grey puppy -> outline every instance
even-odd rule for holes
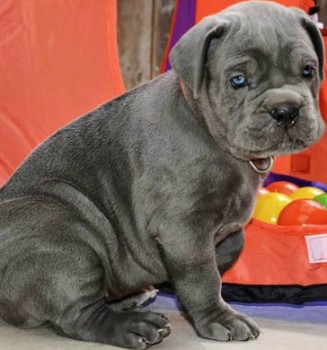
[[[258,338],[259,328],[250,318],[232,310],[222,299],[220,275],[234,264],[243,246],[243,228],[250,218],[258,187],[272,162],[272,156],[302,150],[317,141],[325,129],[318,108],[318,92],[323,73],[323,46],[319,32],[304,12],[267,2],[245,2],[205,19],[184,35],[171,53],[172,71],[109,102],[61,130],[38,147],[16,172],[0,192],[0,314],[9,323],[22,327],[33,327],[50,323],[59,334],[78,339],[112,344],[127,348],[142,349],[159,342],[170,333],[167,318],[158,313],[124,309],[120,301],[148,286],[170,281],[182,306],[200,337],[224,341]]]

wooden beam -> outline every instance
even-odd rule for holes
[[[118,43],[119,47],[120,63],[126,87],[129,89],[151,78],[152,36],[153,10],[154,0],[118,0]]]

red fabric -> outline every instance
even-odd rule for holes
[[[116,0],[99,0],[95,1],[83,0],[49,0],[45,1],[35,0],[1,0],[0,5],[0,150],[0,187],[33,148],[59,128],[107,100],[123,92],[124,86],[120,71],[117,52],[116,31]]]
[[[297,226],[280,226],[268,224],[255,219],[253,219],[246,229],[246,234],[245,247],[240,257],[235,265],[223,275],[223,281],[229,283],[236,283],[246,285],[300,285],[305,286],[319,284],[323,284],[327,282],[327,263],[310,263],[305,236],[312,235],[323,234],[327,232],[327,225],[309,225],[305,227]]]

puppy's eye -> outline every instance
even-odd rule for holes
[[[304,68],[303,72],[303,76],[306,78],[312,78],[314,74],[314,67],[310,65],[306,65]]]
[[[247,79],[245,75],[244,74],[240,74],[230,79],[230,83],[231,85],[234,89],[238,89],[246,86],[247,84]]]

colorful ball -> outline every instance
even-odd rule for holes
[[[269,193],[258,196],[255,209],[253,216],[257,219],[264,221],[271,224],[277,224],[278,217],[280,213],[285,206],[291,202],[291,199],[287,196],[283,194],[279,193]]]
[[[259,196],[269,193],[270,191],[264,187],[260,187],[257,192],[257,196]]]
[[[313,198],[313,200],[321,204],[325,207],[327,208],[327,193],[322,193],[324,194],[321,194]]]
[[[265,188],[271,192],[275,192],[282,193],[287,195],[291,195],[291,194],[299,189],[299,185],[298,187],[296,184],[286,181],[277,181],[270,184]]]
[[[327,225],[327,209],[317,202],[313,200],[309,199],[297,199],[288,204],[281,212],[278,219],[278,225],[292,226],[294,225],[299,226],[303,226],[311,224],[322,225]]]
[[[305,187],[299,188],[299,189],[291,194],[290,197],[292,200],[301,199],[312,199],[317,196],[321,194],[326,193],[319,188],[307,186]]]

